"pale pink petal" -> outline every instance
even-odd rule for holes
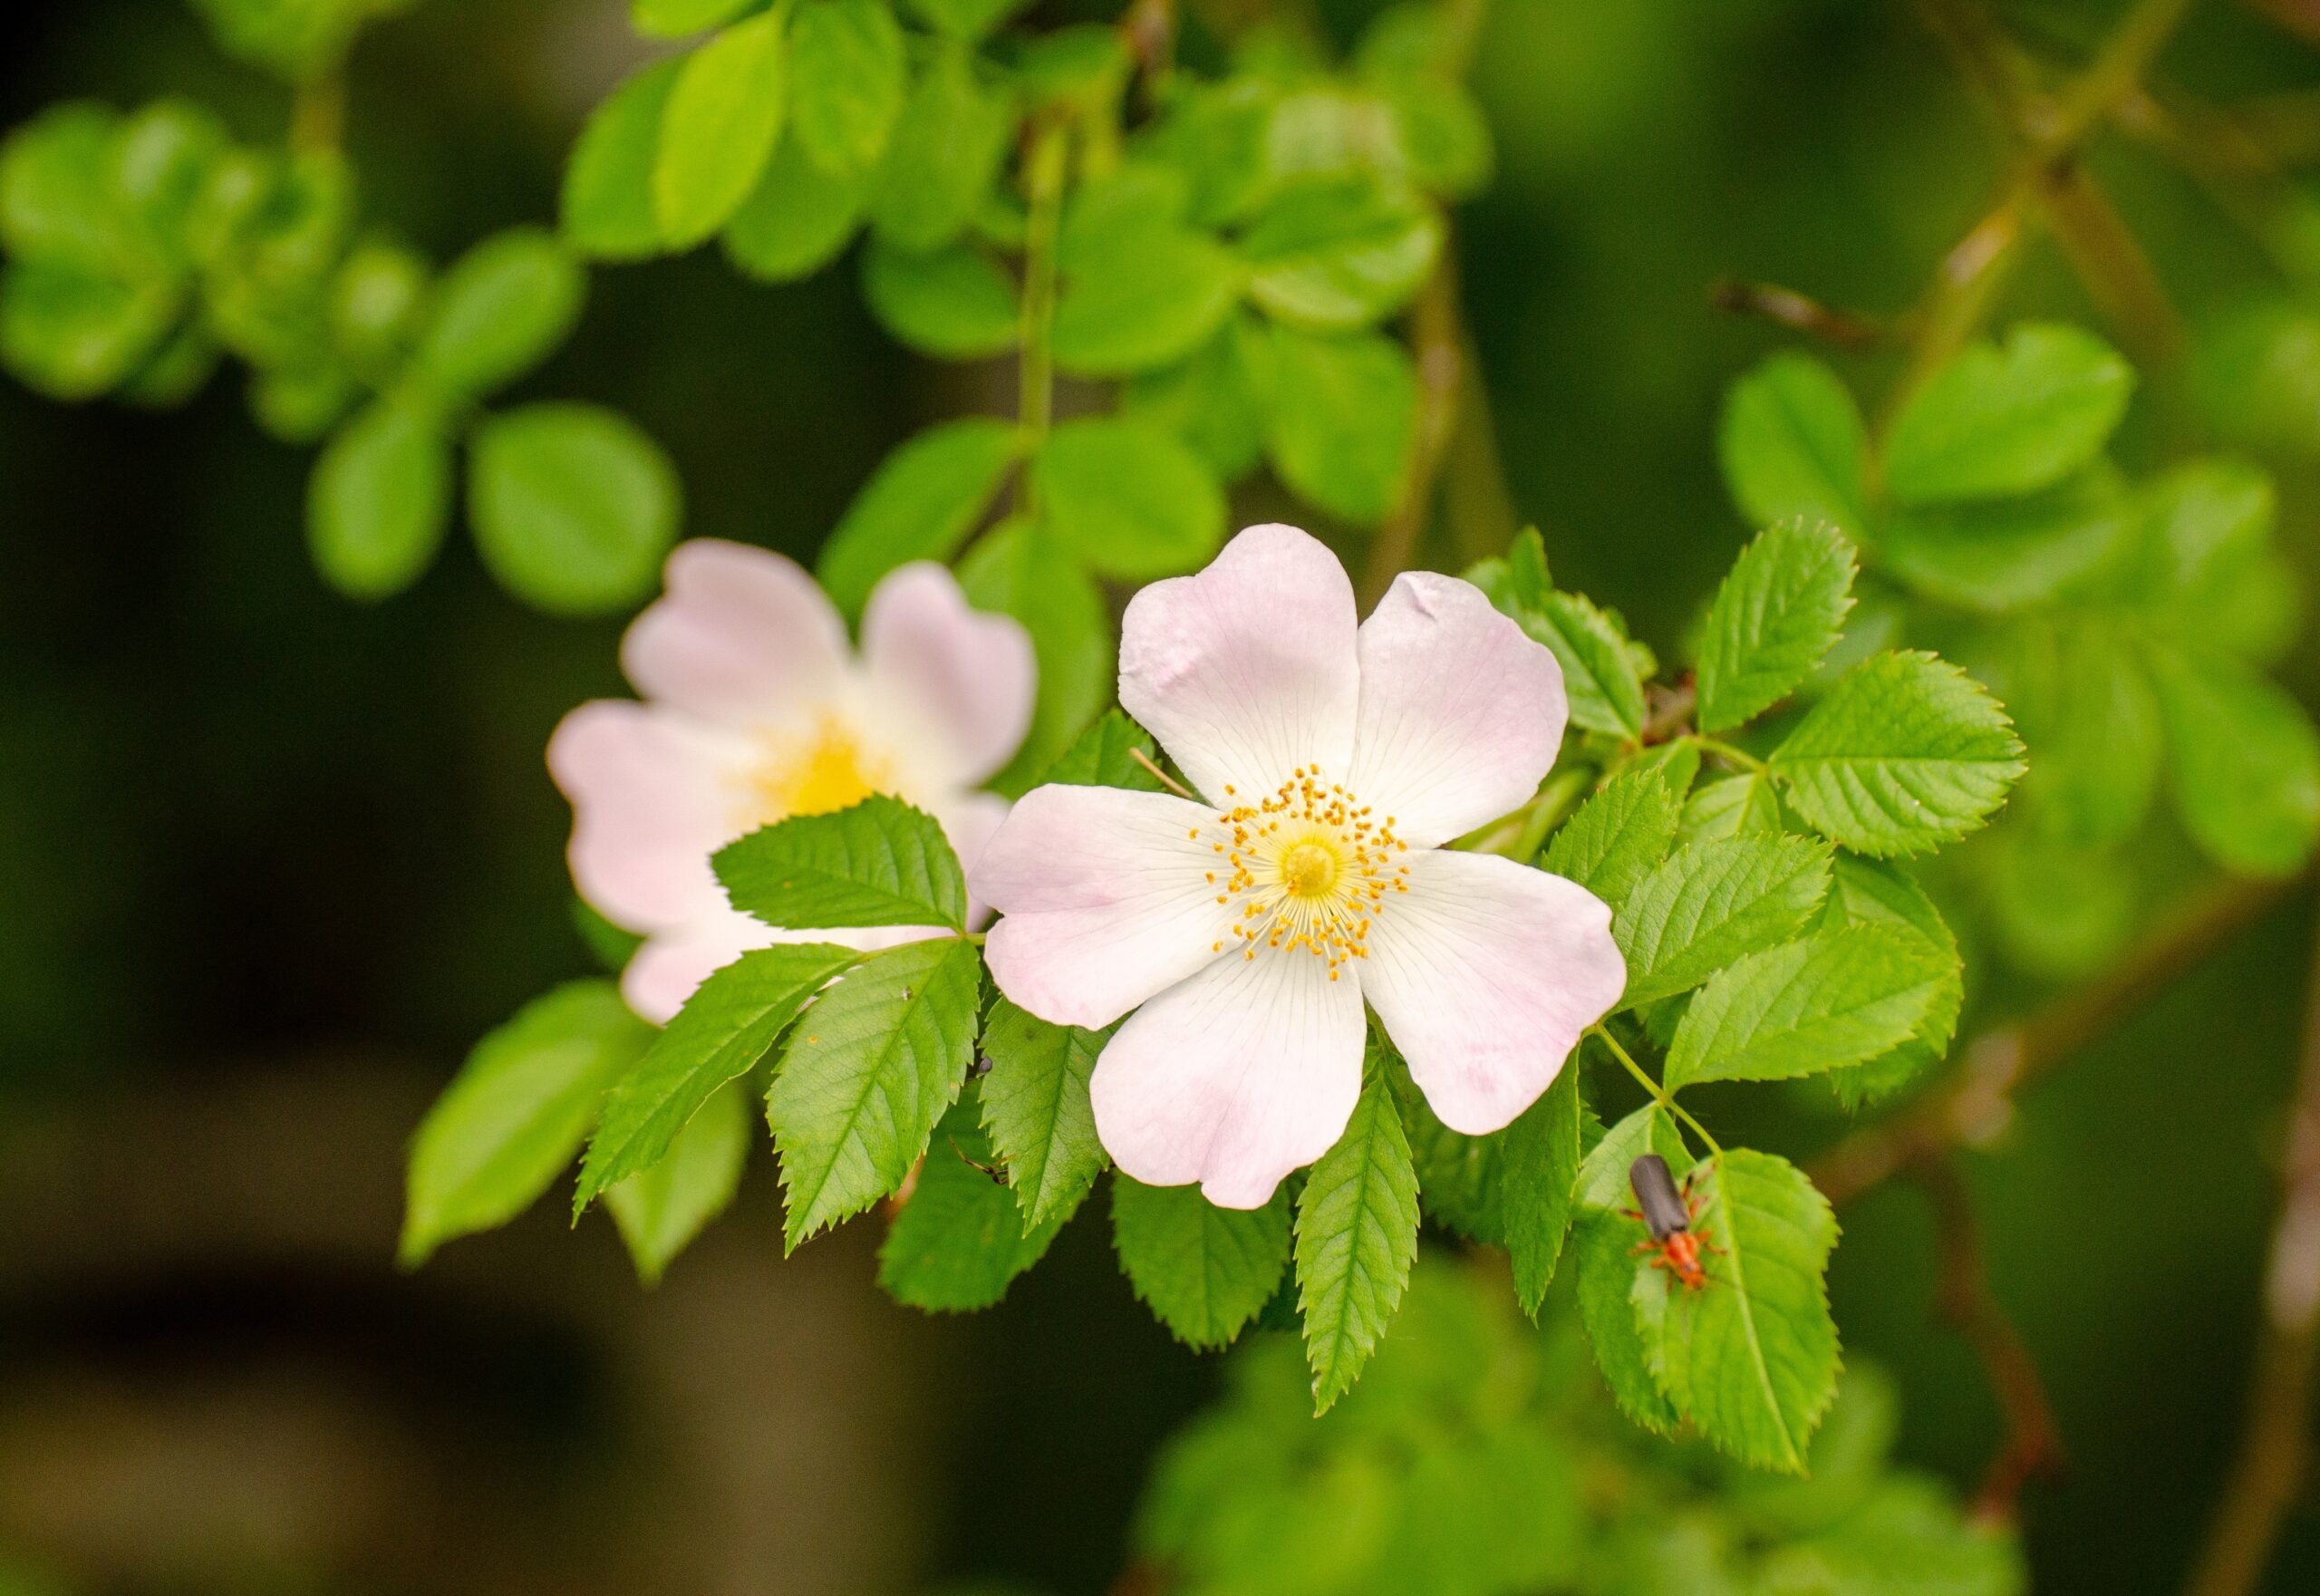
[[[1393,816],[1396,833],[1414,848],[1437,846],[1529,800],[1556,757],[1568,714],[1562,676],[1553,653],[1494,609],[1473,584],[1430,573],[1408,573],[1399,576],[1359,632],[1360,694],[1357,738],[1348,788],[1378,814]]]
[[[771,927],[722,904],[680,928],[652,936],[633,955],[622,976],[623,997],[639,1016],[655,1023],[666,1023],[708,976],[749,951],[784,943],[829,943],[870,952],[952,933],[940,927],[878,927],[819,930]]]
[[[1627,981],[1623,960],[1610,935],[1609,906],[1572,882],[1496,856],[1434,851],[1409,856],[1408,891],[1392,895],[1377,914],[1360,974],[1361,987],[1437,1117],[1452,1129],[1476,1136],[1509,1124],[1550,1086],[1582,1032],[1617,1002]]]
[[[994,981],[1011,1001],[1052,1023],[1100,1027],[1218,957],[1218,943],[1229,940],[1229,913],[1210,876],[1219,871],[1211,811],[1171,795],[1102,788],[1050,785],[1026,794],[987,845],[969,881],[974,895],[1003,915],[990,932],[985,953]]]
[[[987,779],[1014,755],[1031,722],[1037,669],[1028,632],[1013,617],[974,610],[948,568],[928,561],[898,567],[881,581],[867,601],[861,634],[863,657],[874,692],[904,708],[942,752],[933,762],[943,782],[971,786]]]
[[[1150,584],[1131,600],[1123,623],[1119,688],[1120,705],[1156,736],[1202,793],[1221,807],[1270,794],[1302,766],[1342,780],[1352,751],[1358,687],[1355,651],[1356,611],[1351,585],[1335,555],[1302,531],[1278,524],[1244,529],[1201,574]]]
[[[1353,980],[1330,981],[1325,961],[1304,952],[1259,950],[1254,957],[1229,955],[1147,1002],[1122,1026],[1098,1059],[1090,1088],[1099,1140],[1121,1169],[1146,1185],[1178,1185],[1198,1180],[1208,1200],[1223,1207],[1252,1208],[1266,1204],[1282,1177],[1326,1153],[1343,1132],[1360,1090],[1365,1030],[1361,997]]]
[[[568,858],[579,893],[608,918],[632,930],[647,931],[672,926],[722,901],[708,856],[739,830],[731,771],[741,746],[726,733],[651,706],[624,701],[597,701],[577,707],[560,722],[547,748],[548,769],[575,811]]]
[[[933,812],[964,871],[972,875],[989,842],[1006,819],[1012,807],[1010,801],[992,793],[968,791],[952,795],[934,807]],[[968,927],[977,927],[990,914],[990,906],[970,893]]]
[[[793,561],[770,551],[714,539],[693,539],[677,546],[666,561],[664,595],[639,615],[624,638],[621,659],[627,676],[643,694],[713,721],[744,730],[783,721],[830,698],[848,661],[844,622],[813,579]]]

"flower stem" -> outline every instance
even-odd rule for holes
[[[1767,769],[1766,761],[1721,740],[1694,733],[1690,740],[1704,752],[1713,753],[1754,772],[1762,773]]]
[[[1714,1137],[1699,1121],[1640,1066],[1602,1023],[1599,1022],[1589,1027],[1588,1033],[1597,1037],[1656,1101],[1659,1107],[1691,1130],[1707,1148],[1711,1157],[1721,1165],[1723,1150]]]

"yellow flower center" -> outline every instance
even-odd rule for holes
[[[1331,980],[1339,979],[1347,962],[1366,957],[1371,924],[1389,893],[1406,891],[1407,866],[1398,861],[1407,846],[1394,834],[1394,817],[1377,817],[1340,785],[1327,783],[1318,766],[1299,768],[1274,793],[1253,803],[1239,801],[1191,836],[1210,840],[1220,867],[1206,876],[1231,918],[1225,934],[1212,945],[1217,953],[1236,938],[1252,961],[1259,948],[1302,950],[1324,960]],[[1227,801],[1238,800],[1236,789],[1226,787]]]
[[[768,738],[762,759],[746,775],[745,819],[751,826],[767,825],[786,818],[827,813],[851,807],[875,793],[890,789],[894,775],[890,761],[865,745],[846,721],[826,711],[804,733]]]

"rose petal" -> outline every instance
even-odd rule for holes
[[[1347,787],[1376,812],[1394,817],[1396,833],[1414,848],[1436,846],[1525,803],[1554,761],[1568,715],[1561,671],[1552,653],[1529,637],[1468,582],[1429,573],[1408,573],[1400,576],[1359,632],[1360,697],[1355,750]]]
[[[1570,881],[1496,856],[1431,851],[1409,856],[1408,891],[1388,898],[1375,918],[1360,974],[1361,987],[1437,1117],[1453,1130],[1474,1136],[1499,1130],[1517,1117],[1551,1085],[1583,1030],[1610,1009],[1624,990],[1627,970],[1610,933],[1610,911],[1600,899]]]
[[[1262,1206],[1286,1175],[1322,1156],[1341,1136],[1360,1091],[1365,1026],[1361,999],[1355,981],[1329,981],[1325,961],[1301,952],[1259,950],[1254,958],[1228,955],[1146,1003],[1120,1028],[1097,1061],[1090,1087],[1099,1140],[1121,1169],[1147,1185],[1179,1185],[1198,1179],[1209,1201],[1233,1209]]]
[[[835,693],[848,660],[844,622],[811,577],[793,561],[770,551],[714,539],[692,539],[672,550],[665,567],[665,595],[644,611],[626,632],[622,649],[624,669],[641,693],[718,723],[742,729],[760,728],[807,712]]]
[[[1229,915],[1212,880],[1221,860],[1205,837],[1215,817],[1203,808],[1171,795],[1052,784],[1024,796],[984,848],[969,881],[972,894],[1004,916],[991,930],[985,952],[994,981],[1012,1002],[1051,1023],[1099,1027],[1220,957],[1216,944],[1228,938]]]
[[[1135,595],[1123,621],[1119,694],[1121,706],[1157,737],[1203,794],[1225,808],[1227,786],[1243,801],[1269,794],[1301,766],[1340,778],[1350,763],[1358,693],[1353,593],[1343,568],[1325,547],[1295,527],[1264,524],[1240,533],[1204,571],[1152,584]]]
[[[581,895],[607,917],[632,930],[649,931],[672,926],[724,902],[709,864],[710,854],[740,829],[732,772],[745,751],[730,735],[652,706],[622,701],[595,701],[566,715],[551,738],[546,755],[551,775],[575,808],[575,821],[568,853],[573,876]]]
[[[972,875],[990,841],[1013,808],[1009,800],[986,792],[970,791],[955,794],[937,805],[933,812],[963,870]],[[967,921],[971,929],[980,925],[991,912],[990,907],[970,893]]]
[[[868,601],[862,626],[862,653],[873,691],[898,705],[923,728],[922,737],[942,751],[933,774],[943,785],[972,786],[999,770],[1017,750],[1031,721],[1037,672],[1029,634],[1013,617],[974,610],[948,568],[927,561],[899,567],[881,581]]]

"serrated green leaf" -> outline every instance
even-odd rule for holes
[[[1649,1240],[1644,1225],[1622,1214],[1635,1205],[1628,1176],[1634,1160],[1648,1152],[1659,1155],[1680,1181],[1693,1163],[1671,1121],[1655,1106],[1646,1106],[1612,1127],[1581,1161],[1575,1197],[1573,1254],[1580,1319],[1603,1376],[1621,1410],[1640,1426],[1661,1435],[1673,1435],[1683,1416],[1669,1401],[1653,1377],[1650,1356],[1630,1298],[1645,1262],[1637,1253],[1638,1243]]]
[[[646,258],[662,251],[662,230],[653,202],[653,173],[657,164],[662,119],[684,63],[679,57],[648,64],[627,78],[592,111],[568,159],[560,194],[560,229],[568,246],[589,258],[616,261]]]
[[[979,81],[972,52],[961,45],[941,49],[923,72],[893,132],[871,206],[872,225],[882,238],[904,249],[932,250],[955,238],[974,217],[997,177],[1015,120],[1012,105],[1001,92]]]
[[[1140,421],[1092,416],[1056,427],[1029,467],[1044,524],[1085,563],[1101,574],[1136,582],[1195,569],[1213,556],[1223,541],[1226,508],[1222,488],[1203,461],[1174,436]]]
[[[1419,1217],[1417,1180],[1396,1104],[1380,1070],[1371,1070],[1342,1137],[1312,1167],[1298,1204],[1296,1262],[1305,1340],[1317,1412],[1326,1411],[1358,1378],[1399,1303],[1416,1254]]]
[[[775,8],[727,28],[687,56],[664,108],[652,176],[653,213],[665,246],[685,250],[714,236],[734,215],[759,181],[779,138],[789,92],[785,33],[787,6]]]
[[[904,35],[884,0],[807,0],[795,12],[790,28],[791,128],[807,155],[829,172],[843,175],[867,172],[884,155],[907,90]]]
[[[1702,731],[1718,731],[1743,724],[1797,690],[1837,642],[1851,604],[1851,587],[1856,572],[1851,547],[1831,527],[1791,523],[1767,529],[1748,545],[1715,595],[1706,620],[1697,670],[1697,721]]]
[[[1822,932],[1851,925],[1877,926],[1919,939],[1921,954],[1942,971],[1933,1004],[1909,1040],[1879,1058],[1832,1072],[1827,1078],[1840,1102],[1850,1109],[1888,1095],[1945,1057],[1961,1016],[1964,998],[1963,962],[1957,940],[1926,890],[1900,866],[1841,852],[1836,857],[1826,909],[1814,928]]]
[[[843,810],[792,817],[753,832],[717,850],[711,862],[734,906],[775,926],[821,929],[860,926],[964,926],[966,902],[963,872],[940,826],[932,817],[890,796],[875,794]]]
[[[834,602],[849,615],[858,614],[879,578],[898,566],[922,557],[946,561],[981,518],[1018,456],[1019,434],[1013,424],[987,417],[967,417],[937,425],[907,440],[890,453],[858,493],[819,556],[817,573]]]
[[[1580,1163],[1581,1104],[1580,1059],[1575,1050],[1544,1094],[1502,1133],[1503,1151],[1499,1172],[1503,1221],[1517,1297],[1525,1312],[1535,1319],[1556,1272],[1558,1261],[1573,1218]]]
[[[1264,1207],[1253,1210],[1223,1209],[1208,1203],[1196,1185],[1153,1187],[1116,1174],[1112,1191],[1115,1247],[1136,1294],[1178,1340],[1196,1349],[1217,1349],[1230,1343],[1271,1297],[1290,1256],[1290,1213],[1287,1188],[1280,1189]]]
[[[959,580],[971,605],[1013,615],[1031,637],[1038,671],[1038,689],[1030,730],[1013,758],[990,784],[1001,793],[1016,797],[1037,783],[1051,761],[1063,758],[1071,740],[1110,695],[1116,673],[1114,643],[1107,606],[1099,589],[1048,530],[1017,519],[1003,524],[979,540],[960,563]]]
[[[749,1114],[743,1088],[730,1083],[710,1096],[651,1167],[612,1186],[603,1194],[643,1285],[655,1285],[672,1261],[730,1204],[738,1187],[749,1144]]]
[[[863,278],[865,297],[883,325],[907,346],[937,358],[964,361],[993,356],[1015,346],[1021,323],[1013,282],[994,258],[973,244],[959,241],[923,255],[906,252],[876,242],[864,254]]]
[[[1759,1572],[1764,1589],[1807,1596],[1838,1596],[1842,1592],[1875,1591],[1893,1596],[2021,1596],[2030,1586],[2016,1538],[1967,1520],[1933,1481],[1904,1475],[1882,1477],[1853,1511],[1795,1541],[1769,1548]]]
[[[1657,1382],[1674,1406],[1720,1449],[1755,1466],[1803,1473],[1812,1434],[1834,1395],[1839,1367],[1838,1337],[1827,1303],[1824,1276],[1838,1229],[1828,1202],[1795,1167],[1775,1156],[1735,1148],[1708,1162],[1694,1187],[1706,1283],[1696,1290],[1674,1282],[1666,1271],[1646,1268],[1635,1276],[1632,1301]]]
[[[1768,776],[1760,771],[1745,771],[1697,786],[1685,802],[1676,837],[1683,844],[1754,835],[1778,833],[1784,829],[1777,796]]]
[[[1576,810],[1548,846],[1542,867],[1580,884],[1617,910],[1638,883],[1666,858],[1677,836],[1679,805],[1664,769],[1628,769],[1611,779]]]
[[[871,955],[821,994],[807,1021],[792,1029],[767,1101],[768,1117],[780,1157],[788,1207],[785,1234],[787,1250],[897,1190],[926,1147],[935,1124],[956,1098],[972,1059],[979,1009],[981,962],[974,945],[956,937],[911,943]]]
[[[1418,1178],[1421,1210],[1426,1218],[1457,1234],[1486,1245],[1503,1245],[1506,1240],[1502,1208],[1503,1133],[1472,1137],[1449,1129],[1436,1116],[1390,1041],[1374,1032],[1368,1046],[1393,1092]]]
[[[530,1204],[577,1155],[606,1086],[643,1052],[652,1030],[629,1011],[611,981],[570,982],[535,1001],[477,1044],[458,1076],[429,1112],[412,1144],[399,1260],[406,1269],[422,1262],[447,1240],[501,1224]]]
[[[817,991],[862,957],[853,949],[825,943],[783,943],[750,951],[710,974],[656,1038],[639,1061],[611,1088],[592,1137],[574,1200],[575,1218],[600,1192],[655,1167],[701,1107],[724,1085],[747,1072],[770,1049],[778,1035]]]
[[[1756,836],[1699,843],[1683,847],[1643,878],[1614,918],[1613,933],[1626,959],[1629,979],[1621,1004],[1630,1008],[1691,989],[1746,953],[1784,942],[1805,923],[1829,890],[1831,850],[1824,844],[1788,836]]]
[[[1640,733],[1646,711],[1644,689],[1623,629],[1612,617],[1580,595],[1560,592],[1550,594],[1536,610],[1526,609],[1517,616],[1530,634],[1553,651],[1561,665],[1571,721],[1584,729],[1631,738]]]
[[[1124,392],[1121,414],[1165,428],[1186,442],[1227,483],[1241,478],[1256,464],[1263,450],[1265,415],[1250,351],[1265,334],[1246,315],[1235,315],[1208,343],[1176,366],[1139,375]]]
[[[1248,290],[1252,300],[1277,318],[1316,332],[1346,331],[1368,326],[1408,303],[1432,270],[1440,249],[1440,227],[1426,206],[1391,194],[1368,178],[1320,178],[1292,184],[1278,195],[1242,237],[1238,251],[1249,268]]]
[[[1001,998],[996,1000],[983,1027],[982,1049],[991,1065],[981,1085],[981,1121],[1020,1206],[1020,1230],[1029,1231],[1074,1212],[1108,1161],[1096,1132],[1088,1085],[1096,1062],[1115,1028],[1097,1030],[1049,1024]]]
[[[510,228],[479,243],[448,268],[435,288],[433,314],[412,355],[417,372],[437,391],[450,396],[480,396],[494,392],[528,372],[565,341],[577,319],[585,294],[585,276],[565,247],[545,229]]]
[[[1760,527],[1797,517],[1809,525],[1823,523],[1857,540],[1864,526],[1862,465],[1866,449],[1866,430],[1851,394],[1824,363],[1802,354],[1782,353],[1762,363],[1734,384],[1726,398],[1718,436],[1719,457],[1728,491],[1748,524]]]
[[[2051,625],[2024,624],[2018,633],[2009,707],[2031,751],[2021,798],[2036,811],[2041,827],[2067,840],[2093,846],[2119,841],[2141,827],[2155,798],[2166,743],[2158,701],[2133,637],[2109,617],[2097,614]]]
[[[682,490],[672,461],[651,437],[616,411],[560,401],[539,403],[490,417],[476,430],[472,446],[468,506],[478,552],[500,585],[529,603],[554,614],[584,615],[624,610],[652,591],[682,517]]]
[[[1740,959],[1715,975],[1694,998],[1676,1030],[1663,1077],[1669,1090],[1705,1080],[1785,1079],[1863,1063],[1908,1041],[1934,1009],[1946,971],[1918,937],[1879,925],[1856,925],[1826,932]]]
[[[2132,372],[2115,352],[2089,334],[2063,324],[2025,324],[2014,327],[2003,348],[1984,340],[1969,344],[1910,398],[1895,420],[1885,447],[1885,489],[1897,503],[1913,505],[2008,497],[2036,490],[2059,481],[2096,456],[2123,415],[2135,382]]]
[[[2129,593],[2160,624],[2190,644],[2269,662],[2286,653],[2301,616],[2301,579],[2274,545],[2276,496],[2269,475],[2246,461],[2218,459],[2190,461],[2149,484],[2142,496],[2141,536],[2130,578]]]
[[[1107,710],[1045,772],[1040,779],[1046,783],[1112,787],[1134,790],[1162,791],[1165,787],[1146,761],[1156,761],[1156,744],[1126,713],[1116,708]]]
[[[680,38],[708,30],[762,6],[765,0],[631,0],[631,21],[637,32],[654,38]]]
[[[1926,653],[1895,652],[1873,656],[1842,678],[1770,757],[1768,767],[1793,808],[1809,824],[1840,844],[1876,856],[1922,853],[1976,829],[1997,808],[2025,769],[2022,748],[2002,707],[1961,669]]]
[[[1233,257],[1213,240],[1178,225],[1123,229],[1078,252],[1068,262],[1051,330],[1051,347],[1059,368],[1075,374],[1099,378],[1120,377],[1154,370],[1191,355],[1215,336],[1237,302],[1241,276]]]
[[[310,481],[307,513],[309,547],[317,568],[334,587],[351,597],[378,600],[407,588],[433,563],[448,530],[452,481],[451,443],[441,417],[430,406],[382,398],[342,429],[317,459]]]
[[[2002,614],[2052,602],[2083,585],[2122,556],[2135,529],[2135,508],[2111,468],[2101,461],[2051,488],[2016,498],[1898,510],[1882,517],[1874,528],[1873,547],[1880,570],[1920,595],[1985,614]]]
[[[992,1150],[980,1124],[974,1091],[969,1090],[937,1126],[909,1198],[891,1226],[879,1252],[878,1282],[897,1301],[932,1312],[975,1311],[999,1302],[1011,1281],[1038,1262],[1070,1214],[1068,1206],[1027,1227],[1016,1196],[992,1175]]]
[[[2299,869],[2311,856],[2320,827],[2320,740],[2306,711],[2284,690],[2235,661],[2171,650],[2154,650],[2150,660],[2166,725],[2171,788],[2185,826],[2203,851],[2226,868],[2243,875],[2285,876]]]
[[[1358,525],[1375,525],[1389,511],[1406,479],[1416,430],[1416,382],[1407,353],[1397,343],[1372,332],[1327,339],[1276,324],[1270,343],[1266,450],[1275,473],[1299,497]]]
[[[2122,955],[2136,927],[2140,895],[2136,877],[2113,849],[2089,847],[2027,826],[2010,827],[1991,838],[1980,859],[1986,922],[2008,963],[2035,978],[2061,982],[2081,982],[2105,969]]]
[[[805,155],[797,139],[781,139],[758,183],[729,223],[721,237],[726,256],[743,274],[761,282],[786,283],[809,275],[836,257],[853,237],[867,211],[872,187],[871,174],[839,178],[828,174]]]

